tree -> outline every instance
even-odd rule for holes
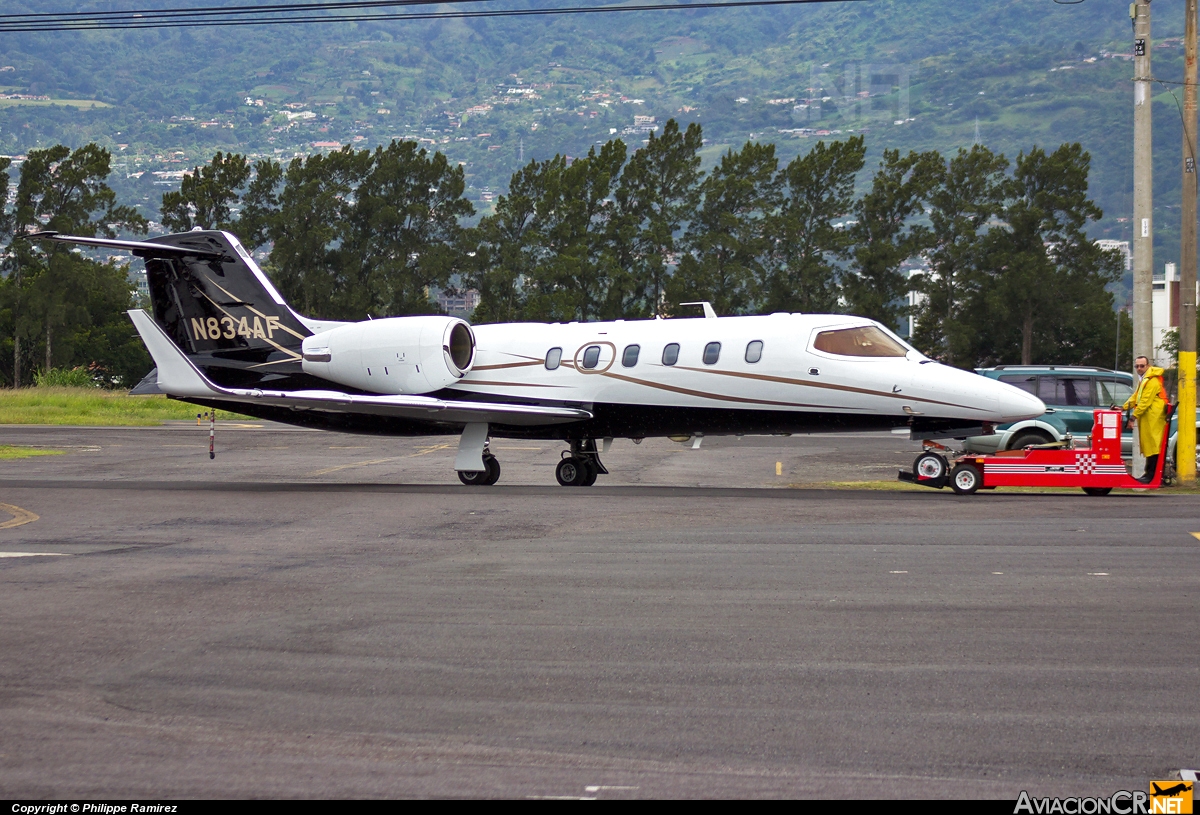
[[[909,284],[900,271],[901,264],[927,247],[930,229],[914,221],[942,166],[942,158],[935,152],[902,154],[897,150],[885,150],[869,191],[854,204],[854,222],[851,227],[853,270],[844,277],[843,290],[851,312],[876,320],[890,327],[897,327],[907,306],[902,303]]]
[[[644,297],[644,287],[622,263],[614,244],[617,234],[612,197],[625,162],[625,145],[619,140],[612,140],[571,163],[563,154],[544,161],[533,161],[513,175],[509,195],[500,197],[495,214],[484,219],[476,233],[480,242],[469,281],[480,288],[481,298],[477,319],[583,320],[620,318]]]
[[[50,243],[43,251],[20,236],[40,228],[76,235],[116,237],[118,229],[140,233],[146,230],[146,220],[131,207],[117,205],[114,191],[105,183],[110,171],[110,154],[93,143],[73,151],[61,145],[43,150],[31,150],[22,168],[10,223],[9,265],[12,270],[6,287],[13,341],[13,385],[20,387],[23,358],[40,341],[47,369],[53,365],[55,341],[87,327],[124,319],[122,312],[132,305],[132,293],[121,272],[124,300],[112,306],[117,311],[92,313],[77,304],[86,298],[88,278],[103,275],[95,268],[102,266]],[[116,266],[107,265],[109,277],[118,274]]]
[[[251,165],[246,156],[217,152],[209,165],[195,167],[191,173],[184,176],[179,190],[163,193],[160,217],[165,228],[174,232],[188,231],[194,227],[231,230],[231,205],[237,201],[241,190],[251,176]]]
[[[345,148],[335,153],[294,160],[282,175],[283,189],[276,195],[277,177],[266,167],[247,192],[252,205],[245,217],[254,218],[263,236],[275,243],[269,261],[282,294],[306,312],[339,319],[359,320],[371,315],[425,314],[437,309],[430,299],[430,288],[447,286],[453,274],[464,270],[461,219],[475,213],[463,194],[465,187],[462,167],[451,167],[442,153],[429,154],[412,142],[393,142],[372,152]]]
[[[915,278],[912,285],[925,296],[917,309],[914,342],[926,354],[947,364],[973,368],[981,352],[979,327],[987,319],[978,298],[979,271],[984,261],[987,223],[1002,211],[1008,186],[1005,175],[1008,160],[977,144],[969,151],[961,149],[950,161],[938,168],[927,197],[930,223],[930,239],[924,254],[932,273]]]
[[[346,147],[337,152],[293,159],[283,176],[283,188],[277,199],[278,210],[270,216],[267,234],[273,244],[269,264],[273,279],[283,296],[300,312],[332,319],[363,319],[366,315],[366,298],[355,291],[358,281],[345,275],[345,262],[339,244],[344,226],[353,215],[352,195],[369,170],[372,155]]]
[[[674,302],[708,300],[719,314],[743,314],[752,304],[754,281],[763,275],[763,262],[771,243],[768,230],[780,198],[776,176],[777,162],[773,145],[747,142],[739,152],[729,151],[701,186],[703,201],[685,235],[686,252],[667,287],[667,294]]]
[[[677,251],[676,236],[685,224],[693,218],[699,196],[698,184],[703,176],[698,153],[703,144],[701,126],[696,123],[689,124],[685,132],[681,133],[677,122],[673,118],[665,124],[661,137],[652,132],[648,144],[633,154],[623,172],[615,196],[617,205],[614,240],[622,264],[645,290],[646,303],[639,310],[639,316],[664,313],[664,301],[670,261]]]
[[[1078,143],[1064,144],[1050,154],[1036,147],[1018,157],[1008,188],[1009,201],[1002,216],[1008,227],[991,231],[986,245],[987,263],[980,289],[991,316],[991,336],[987,338],[988,360],[1005,360],[1019,355],[1022,364],[1031,364],[1035,359],[1047,362],[1106,364],[1114,339],[1115,326],[1112,314],[1112,295],[1105,287],[1119,279],[1123,267],[1116,253],[1101,250],[1085,233],[1088,223],[1102,218],[1102,212],[1087,195],[1090,157]]]
[[[480,300],[472,319],[476,322],[508,322],[524,320],[526,303],[525,280],[534,280],[534,272],[539,259],[539,237],[536,230],[537,205],[545,193],[545,166],[534,160],[512,176],[508,195],[498,197],[494,214],[483,219],[473,234],[475,247],[471,271],[466,282],[480,293]]]
[[[248,250],[253,251],[269,242],[272,223],[279,208],[278,189],[283,179],[283,169],[277,162],[262,158],[254,164],[252,176],[240,200],[239,219],[231,226],[231,230]]]
[[[543,163],[543,194],[536,204],[537,261],[531,279],[527,279],[526,310],[528,318],[543,320],[614,319],[623,315],[624,305],[638,296],[635,286],[617,263],[610,242],[613,207],[610,199],[625,161],[626,149],[622,140],[611,140],[603,145],[598,153],[593,146],[586,157],[576,159],[569,165],[562,155]]]
[[[768,230],[773,242],[757,284],[759,309],[763,311],[822,312],[836,310],[839,297],[837,260],[845,257],[850,247],[850,233],[834,220],[845,216],[852,208],[855,177],[864,165],[865,142],[862,136],[828,145],[821,141],[807,154],[799,156],[779,173],[784,197],[779,212],[771,221]]]
[[[3,265],[7,271],[7,275],[0,275],[0,336],[5,359],[10,358],[8,352],[14,350],[5,346],[19,346],[18,335],[15,330],[14,322],[20,311],[19,297],[22,285],[22,273],[10,240],[10,246],[3,259]],[[0,158],[0,192],[4,201],[8,200],[10,181],[8,170],[11,165],[11,159],[6,156]],[[5,207],[0,204],[0,234],[12,238],[12,213]],[[20,358],[19,347],[11,358],[17,363]]]
[[[161,206],[162,222],[167,229],[174,231],[187,231],[197,226],[230,231],[251,251],[268,242],[272,220],[279,210],[278,189],[283,179],[283,169],[278,163],[268,159],[262,159],[252,164],[245,156],[217,152],[209,164],[195,169],[183,179],[180,191],[163,193]],[[237,219],[233,218],[235,204],[240,206]]]
[[[369,313],[398,314],[428,313],[436,309],[429,296],[430,287],[445,287],[459,266],[458,244],[461,228],[458,219],[475,214],[473,206],[462,196],[465,188],[463,167],[451,167],[443,153],[430,154],[413,142],[392,142],[385,148],[377,148],[371,159],[370,170],[357,188],[351,218],[342,235],[341,252],[367,299],[360,304]]]

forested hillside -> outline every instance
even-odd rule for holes
[[[885,148],[952,151],[979,141],[1012,157],[1031,147],[1078,141],[1092,154],[1092,193],[1106,215],[1093,230],[1094,237],[1129,238],[1131,95],[1127,4],[1121,0],[1093,0],[1068,7],[1045,0],[965,3],[948,0],[870,0],[807,6],[523,18],[110,32],[0,35],[0,92],[49,98],[0,100],[0,151],[17,155],[34,147],[94,141],[114,151],[114,186],[122,199],[140,203],[154,220],[162,189],[178,182],[167,173],[207,161],[218,148],[281,160],[343,144],[367,147],[397,138],[420,139],[465,166],[467,195],[484,214],[521,165],[559,153],[576,156],[616,134],[635,147],[668,118],[704,124],[706,165],[748,140],[773,142],[782,161],[806,151],[818,135],[864,134],[870,168]],[[1156,107],[1158,264],[1176,256],[1179,114],[1169,84],[1160,86]],[[1167,81],[1181,78],[1182,0],[1159,0],[1155,5],[1155,74]],[[10,11],[50,11],[44,3],[10,3]],[[89,0],[69,8],[114,8],[119,4]],[[549,5],[503,1],[504,6]]]

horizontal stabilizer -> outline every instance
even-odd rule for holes
[[[157,383],[160,391],[175,397],[223,401],[238,404],[260,404],[294,409],[372,415],[452,423],[486,423],[512,425],[537,425],[591,420],[592,414],[586,410],[563,407],[446,400],[425,396],[401,395],[364,395],[322,390],[274,391],[262,389],[234,389],[215,385],[197,368],[144,310],[132,310],[128,313],[156,363],[158,374]]]
[[[181,245],[172,245],[155,242],[62,235],[52,230],[23,235],[26,240],[48,240],[56,242],[127,250],[140,257],[152,258],[177,257],[190,257],[216,259],[224,257],[224,253],[198,247]]]

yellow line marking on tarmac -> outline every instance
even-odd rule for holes
[[[452,445],[448,443],[443,443],[423,448],[420,448],[420,452],[414,453],[406,457],[419,457],[434,452],[451,448]]]
[[[1200,532],[1192,532],[1191,535],[1199,540],[1200,540]]]
[[[306,475],[312,476],[319,476],[351,468],[363,466],[367,466],[384,463],[396,460],[397,457],[386,458],[352,463],[311,472]]]
[[[53,553],[31,552],[0,552],[0,558],[35,557],[48,557],[71,556],[67,553]]]
[[[40,516],[27,510],[8,504],[0,503],[0,510],[12,515],[12,519],[0,524],[0,529],[14,528],[38,520]]]

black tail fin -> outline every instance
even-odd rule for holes
[[[238,240],[228,232],[199,230],[142,241],[64,235],[51,231],[27,234],[24,239],[128,250],[145,261],[153,318],[179,348],[217,384],[230,387],[252,387],[269,382],[273,387],[290,388],[312,387],[320,381],[302,372],[301,341],[314,332],[295,314]]]
[[[195,231],[155,238],[140,245],[158,244],[164,247],[163,253],[135,247],[134,251],[145,259],[153,318],[185,353],[218,384],[243,388],[267,381],[278,387],[280,379],[301,376],[301,342],[312,333],[295,314],[241,244],[229,233],[218,231]]]

